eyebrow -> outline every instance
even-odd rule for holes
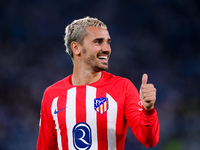
[[[97,38],[92,41],[102,41],[106,38]],[[111,38],[108,38],[107,41],[111,42]]]

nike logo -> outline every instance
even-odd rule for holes
[[[54,114],[56,114],[63,110],[67,108],[68,107],[63,107],[65,108],[61,108],[60,110],[57,111],[55,108]]]

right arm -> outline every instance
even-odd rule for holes
[[[37,144],[37,150],[56,150],[57,148],[57,137],[55,127],[55,123],[51,114],[51,106],[50,101],[51,101],[46,94],[44,94],[41,106],[40,121],[39,130],[39,134]]]

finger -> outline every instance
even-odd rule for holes
[[[156,93],[154,92],[149,92],[147,93],[143,93],[143,97],[147,97],[156,96]]]
[[[142,84],[141,88],[142,86],[142,89],[153,89],[154,87],[154,85],[152,84]]]
[[[150,95],[152,96],[147,96],[143,97],[143,101],[146,102],[151,102],[155,103],[156,97],[155,95]]]
[[[156,92],[157,91],[156,88],[152,87],[148,88],[146,88],[143,86],[142,85],[141,90],[143,93]]]
[[[142,85],[143,85],[147,84],[148,76],[147,74],[143,74],[142,79]]]

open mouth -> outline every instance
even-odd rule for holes
[[[108,56],[98,56],[99,59],[103,60],[107,60],[108,58]]]

